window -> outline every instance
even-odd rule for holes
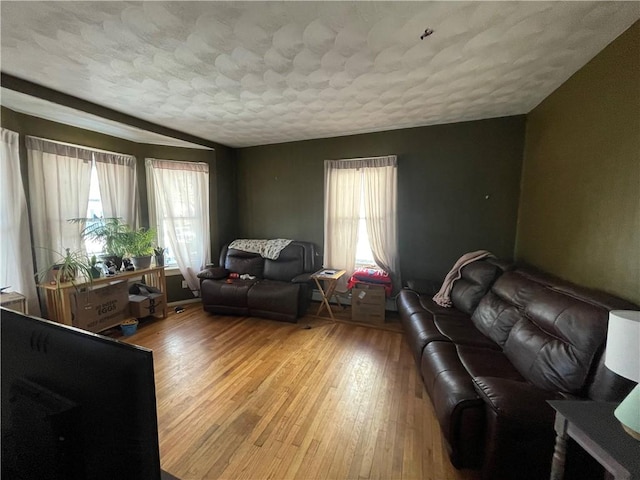
[[[395,156],[343,160],[325,160],[324,267],[347,270],[346,280],[357,266],[367,266],[376,265],[389,273],[396,285],[400,285],[397,246],[397,160]]]
[[[29,172],[29,188],[35,252],[37,269],[42,270],[56,261],[57,254],[68,248],[73,252],[82,250],[84,243],[79,235],[83,224],[69,222],[70,219],[92,217],[118,217],[133,228],[137,228],[139,203],[138,199],[135,157],[27,136],[26,142]],[[100,252],[102,245],[91,244],[86,246],[91,254]]]
[[[150,223],[157,229],[160,246],[167,248],[165,255],[165,265],[176,265],[187,282],[190,289],[195,293],[200,289],[197,274],[210,260],[209,207],[209,173],[207,164],[153,159],[148,158],[145,163],[146,169],[150,218]]]
[[[367,230],[366,214],[365,207],[364,186],[362,186],[361,198],[359,210],[359,216],[356,248],[355,257],[355,267],[375,267],[376,264],[371,247]]]

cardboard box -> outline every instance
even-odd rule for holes
[[[130,315],[136,318],[143,318],[151,315],[158,316],[162,316],[165,304],[166,304],[165,295],[162,293],[151,293],[147,295],[128,295]]]
[[[351,301],[352,309],[352,321],[357,322],[377,324],[383,324],[385,320],[385,305],[386,299],[384,287],[377,285],[359,283],[355,285],[352,291],[352,297]]]
[[[95,333],[119,325],[121,321],[129,317],[128,282],[126,280],[89,290],[75,292],[70,295],[72,318],[72,325]]]

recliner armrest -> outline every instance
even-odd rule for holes
[[[473,380],[475,389],[479,395],[498,417],[524,425],[538,425],[553,424],[554,410],[547,404],[547,400],[559,399],[558,393],[542,390],[527,382],[495,377],[475,377]]]
[[[203,270],[197,274],[197,277],[201,279],[209,279],[218,280],[223,279],[228,277],[230,272],[226,268],[220,267],[208,267]]]
[[[441,282],[423,279],[415,279],[411,280],[406,280],[407,288],[421,295],[433,296],[439,291]]]
[[[312,273],[303,273],[299,275],[298,275],[291,280],[292,283],[307,283],[311,282],[311,277]]]

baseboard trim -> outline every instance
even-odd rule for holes
[[[169,302],[167,304],[168,307],[173,307],[185,304],[200,303],[201,303],[201,298],[197,297],[199,298],[188,299],[179,301]]]
[[[342,305],[351,305],[351,292],[339,292],[335,294],[339,299]],[[396,303],[394,298],[387,298],[385,304],[385,311],[397,311]],[[312,301],[322,302],[322,297],[318,289],[314,289],[312,293]],[[331,304],[336,304],[337,306],[337,301],[333,297],[330,301]]]

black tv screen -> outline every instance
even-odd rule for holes
[[[0,313],[1,362],[2,479],[161,479],[153,358],[150,350],[71,327],[2,309]]]

